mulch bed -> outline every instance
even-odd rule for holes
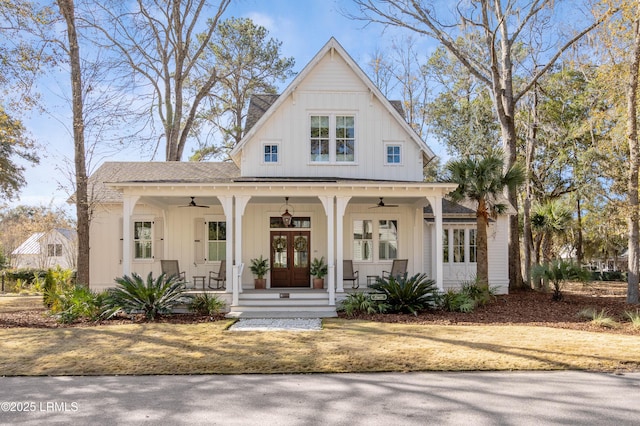
[[[625,311],[637,311],[640,306],[626,304],[624,283],[611,284],[606,283],[586,288],[581,285],[567,286],[564,291],[564,300],[552,302],[550,293],[527,291],[498,296],[494,302],[469,313],[447,312],[438,310],[425,312],[417,316],[388,314],[352,316],[348,318],[394,323],[448,325],[524,325],[556,327],[579,330],[640,335],[640,329],[633,327],[625,318]],[[95,322],[84,321],[72,324],[59,324],[54,317],[47,315],[44,308],[23,309],[16,312],[0,312],[0,328],[26,327],[37,328],[52,328],[85,327],[100,325],[142,323],[147,321],[143,316],[130,317],[120,316],[110,320]],[[156,322],[180,324],[218,321],[224,318],[223,314],[213,316],[192,314],[175,314],[160,317]],[[617,327],[609,328],[595,325],[577,315],[584,308],[593,308],[598,312],[605,310],[607,315],[621,324]],[[346,318],[342,312],[339,317]]]
[[[494,302],[479,308],[470,313],[438,311],[427,311],[416,316],[412,315],[393,315],[387,314],[361,315],[346,317],[342,312],[340,316],[353,319],[361,319],[384,322],[415,324],[462,325],[521,325],[554,327],[590,331],[631,334],[640,335],[640,329],[634,329],[625,317],[625,311],[637,311],[640,306],[627,304],[624,296],[614,296],[582,295],[565,293],[563,300],[559,301],[552,301],[549,293],[528,291],[498,296]],[[608,328],[591,324],[590,322],[578,316],[579,312],[586,308],[593,308],[598,312],[605,310],[607,316],[622,324],[616,328]]]

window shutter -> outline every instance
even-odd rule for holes
[[[120,264],[124,263],[123,262],[123,240],[124,242],[123,233],[123,219],[124,218],[120,217],[118,227],[119,227],[118,236],[119,234],[118,252]]]
[[[164,259],[164,225],[163,218],[159,217],[154,218],[153,231],[154,235],[153,248],[153,253],[154,259],[159,260]]]
[[[194,221],[194,262],[197,264],[202,264],[206,262],[205,253],[205,241],[203,240],[205,236],[205,223],[206,223],[204,218],[195,218]]]

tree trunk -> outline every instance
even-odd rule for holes
[[[581,200],[579,194],[576,198],[577,218],[576,217],[577,223],[577,227],[576,250],[576,261],[578,266],[582,266],[583,262],[584,253],[583,246],[582,218],[581,211]]]
[[[82,81],[79,46],[75,22],[75,9],[73,0],[58,0],[58,6],[66,22],[68,42],[68,51],[71,68],[71,77],[74,145],[76,184],[76,202],[78,246],[77,269],[77,284],[90,285],[89,242],[89,227],[90,223],[85,156],[84,127]]]
[[[487,237],[488,217],[484,200],[480,200],[478,207],[476,220],[477,224],[477,266],[476,277],[478,285],[483,287],[488,288],[489,284],[488,269],[488,241]]]
[[[525,183],[526,197],[524,201],[523,212],[523,225],[524,265],[524,283],[528,288],[532,287],[531,276],[533,241],[531,219],[530,213],[531,209],[531,179],[533,159],[537,138],[538,120],[537,115],[538,97],[537,84],[533,91],[533,101],[531,111],[531,120],[528,133],[525,156]]]
[[[638,190],[639,166],[639,146],[637,124],[637,98],[640,61],[640,19],[636,18],[633,26],[634,36],[633,55],[631,63],[629,82],[627,88],[627,136],[629,148],[629,172],[628,191],[630,212],[628,224],[629,230],[628,253],[628,278],[627,303],[639,303],[639,239],[639,220],[640,214]]]

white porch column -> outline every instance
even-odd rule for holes
[[[132,245],[133,239],[131,225],[131,218],[136,204],[140,197],[131,195],[123,195],[123,235],[122,233],[123,241],[123,249],[122,270],[123,275],[131,276],[132,254]]]
[[[351,197],[345,196],[337,196],[336,201],[336,270],[337,292],[344,292],[343,279],[344,273],[343,269],[344,249],[344,216],[349,200],[350,202]]]
[[[425,228],[424,223],[424,207],[427,202],[427,198],[418,200],[414,204],[415,210],[414,208],[413,241],[413,274],[420,273],[424,273],[426,270],[425,266],[424,243]]]
[[[242,263],[242,244],[243,232],[242,234],[243,223],[242,219],[247,205],[251,197],[251,196],[242,195],[240,196],[235,196],[235,231],[234,235],[235,245],[235,262],[236,266],[240,267],[239,271],[242,272],[243,268],[241,268]],[[242,277],[240,276],[237,281],[237,289],[238,293],[242,293]]]
[[[444,290],[443,251],[443,231],[442,208],[442,195],[434,195],[436,196],[427,197],[432,207],[435,223],[435,256],[436,282],[438,289]]]
[[[335,305],[335,261],[334,248],[335,244],[334,239],[335,232],[334,225],[334,196],[320,196],[319,198],[323,205],[327,218],[327,261],[328,267],[327,284],[329,292],[329,305]]]
[[[226,252],[225,256],[227,260],[226,278],[226,293],[232,292],[233,284],[233,264],[234,246],[233,231],[234,227],[233,204],[233,196],[229,195],[230,196],[217,196],[218,199],[222,205],[225,216],[227,233],[226,248]]]

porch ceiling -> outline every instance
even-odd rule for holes
[[[176,207],[188,205],[191,200],[191,195],[185,192],[185,195],[165,196],[143,196],[139,201],[140,203],[153,205],[164,208]],[[250,200],[251,204],[285,204],[284,196],[277,195],[271,196],[252,196]],[[404,196],[400,197],[384,196],[384,202],[388,205],[409,205],[414,203],[423,197],[412,197]],[[207,206],[212,207],[221,206],[220,202],[216,196],[206,195],[197,195],[194,200],[198,206]],[[372,207],[376,205],[381,199],[377,196],[355,196],[350,199],[349,204],[368,205]],[[288,201],[290,205],[301,204],[313,204],[320,203],[319,197],[305,196],[290,196]]]

